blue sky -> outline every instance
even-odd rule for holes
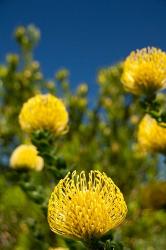
[[[36,59],[40,61],[43,70],[47,78],[52,78],[56,70],[62,67],[67,67],[71,72],[71,81],[73,86],[80,82],[88,82],[91,91],[96,88],[95,81],[97,70],[101,67],[110,65],[123,59],[131,50],[148,46],[155,46],[166,50],[166,0],[141,0],[137,1],[131,0],[41,0],[0,0],[0,62],[3,62],[7,52],[12,52],[16,51],[17,47],[12,37],[12,33],[15,27],[19,25],[25,25],[33,23],[41,29],[42,37],[39,46],[36,50]]]

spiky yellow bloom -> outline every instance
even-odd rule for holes
[[[138,141],[142,151],[148,151],[155,152],[166,153],[166,127],[159,124],[158,124],[156,120],[150,117],[152,116],[146,114],[140,123],[138,131]]]
[[[44,162],[42,157],[38,156],[38,152],[35,146],[31,145],[21,144],[23,145],[18,146],[13,152],[10,158],[10,166],[15,169],[25,168],[37,170],[35,171],[41,171],[44,166]]]
[[[58,135],[62,134],[66,131],[67,127],[68,119],[68,113],[62,101],[56,97],[50,94],[39,94],[29,99],[23,106],[19,116],[19,121],[22,129],[27,132],[30,133],[37,130],[50,130],[53,134]]]
[[[166,87],[166,53],[159,49],[153,47],[151,48],[148,47],[143,49],[131,52],[131,53],[127,58],[124,63],[124,67],[122,77],[122,82],[126,90],[136,95],[143,94],[151,95],[152,94],[158,90]]]
[[[50,198],[48,208],[48,220],[50,227],[52,231],[58,234],[64,235],[68,237],[80,239],[86,241],[97,238],[99,238],[111,229],[119,225],[124,219],[126,215],[127,211],[127,207],[122,194],[119,189],[109,177],[107,177],[105,173],[101,173],[98,171],[91,171],[87,178],[84,171],[79,174],[77,174],[75,170],[72,174],[68,173],[68,174],[65,178],[61,180],[55,188]]]

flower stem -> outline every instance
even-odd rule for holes
[[[87,248],[87,250],[104,250],[104,246],[103,242],[102,242],[98,240],[99,241],[94,240],[92,241],[90,241],[86,243],[85,244]]]

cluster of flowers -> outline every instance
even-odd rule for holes
[[[68,117],[68,113],[63,102],[56,97],[50,94],[43,95],[39,94],[34,97],[30,98],[23,106],[19,116],[19,122],[22,130],[29,134],[33,133],[34,131],[38,131],[42,130],[51,131],[54,136],[58,136],[65,133],[67,131]],[[11,156],[10,161],[10,166],[17,169],[20,168],[29,168],[38,171],[42,170],[44,166],[44,161],[39,155],[38,157],[38,152],[35,146],[31,144],[27,145],[21,145],[16,148]]]
[[[126,90],[136,95],[142,95],[146,96],[150,98],[156,95],[157,91],[161,90],[166,88],[166,53],[157,48],[151,47],[153,48],[146,48],[132,52],[127,58],[124,63],[123,68],[122,82]],[[166,152],[166,124],[162,123],[158,123],[155,119],[148,114],[146,114],[140,123],[138,130],[138,140],[140,148],[145,152],[151,151],[152,152],[157,152],[165,154]]]
[[[56,233],[88,242],[90,239],[98,239],[111,229],[119,225],[125,218],[127,211],[127,207],[122,194],[119,189],[114,183],[111,178],[104,173],[97,171],[91,171],[87,176],[83,170],[79,175],[75,170],[73,173],[68,173],[66,177],[60,181],[53,191],[50,198],[48,206],[48,220],[51,230]],[[30,134],[36,131],[50,131],[54,137],[64,134],[68,129],[68,113],[63,102],[55,96],[48,94],[41,94],[29,99],[22,107],[19,117],[19,122],[22,130],[29,134]],[[39,171],[44,167],[44,162],[35,146],[31,144],[28,145],[24,144],[16,148],[12,154],[10,160],[11,167],[16,169],[27,168]]]
[[[111,229],[119,225],[125,218],[127,211],[127,207],[122,194],[119,189],[107,175],[98,171],[91,171],[87,176],[84,170],[78,175],[75,170],[73,173],[68,173],[66,177],[60,181],[53,191],[50,198],[48,206],[48,220],[51,230],[58,234],[63,235],[85,241],[93,239],[98,239]],[[152,95],[158,90],[166,87],[166,54],[160,50],[155,48],[149,48],[131,53],[124,63],[124,69],[122,77],[122,81],[126,90],[134,94],[141,95],[141,94]],[[55,136],[59,136],[68,131],[68,113],[64,104],[59,98],[49,94],[40,94],[29,99],[22,107],[19,117],[19,122],[22,130],[29,134],[42,130],[49,131]],[[144,149],[153,151],[164,152],[166,148],[166,128],[162,126],[147,114],[140,123],[138,135],[138,140]],[[10,164],[12,168],[28,168],[40,171],[44,166],[44,161],[39,154],[35,146],[31,144],[27,145],[24,144],[15,149],[10,159]]]

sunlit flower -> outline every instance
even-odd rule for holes
[[[86,241],[96,238],[99,238],[111,229],[119,225],[124,219],[126,215],[127,211],[127,207],[122,194],[119,189],[109,177],[107,177],[105,173],[101,173],[98,171],[91,171],[87,178],[84,171],[79,174],[77,174],[75,170],[72,174],[69,173],[65,178],[61,180],[55,188],[50,198],[48,208],[48,220],[50,227],[52,231],[58,234],[64,235],[68,237],[80,239]]]
[[[23,106],[19,116],[19,121],[22,129],[27,132],[30,133],[37,130],[49,130],[53,132],[53,134],[58,135],[62,134],[66,131],[67,127],[68,119],[68,114],[63,102],[61,100],[54,96],[50,94],[44,94],[46,95],[39,94],[29,99]]]
[[[126,90],[134,94],[145,94],[150,95],[157,91],[158,90],[166,87],[166,53],[159,49],[153,47],[151,48],[148,47],[143,49],[131,52],[131,53],[127,58],[124,63],[124,68],[122,76],[122,82]]]
[[[159,124],[158,124],[156,120],[152,118],[148,115],[146,115],[142,120],[140,123],[138,131],[138,141],[140,146],[143,151],[148,151],[155,152],[166,153],[166,127],[162,126]]]
[[[25,168],[37,170],[35,171],[41,171],[44,166],[44,162],[42,157],[38,156],[38,152],[35,146],[31,145],[21,144],[23,145],[18,146],[13,152],[10,158],[10,166],[15,169]]]

